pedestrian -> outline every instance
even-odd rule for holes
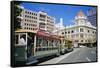
[[[26,45],[25,35],[22,35],[19,40],[19,44],[22,45]]]

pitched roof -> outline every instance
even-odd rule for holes
[[[85,15],[81,9],[77,14],[77,16],[84,16]]]

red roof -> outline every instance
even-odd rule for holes
[[[83,11],[80,10],[77,14],[77,16],[84,16],[84,15]]]
[[[37,33],[37,35],[45,38],[54,39],[59,39],[58,36],[53,35],[50,33],[49,33],[46,31],[39,30]]]
[[[39,36],[49,37],[51,35],[45,31],[38,31],[37,34]]]

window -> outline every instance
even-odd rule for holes
[[[32,14],[33,16],[33,13]]]
[[[31,24],[28,25],[31,26]]]
[[[68,35],[70,32],[71,31],[68,31]]]
[[[79,28],[76,28],[76,32],[79,32]]]
[[[24,16],[27,17],[27,15]]]
[[[89,43],[92,41],[88,40]]]
[[[24,45],[26,45],[26,35],[24,34],[20,34],[19,44]]]
[[[26,27],[23,28],[26,29]]]
[[[79,42],[79,40],[75,40],[75,42]]]
[[[79,37],[79,34],[76,34],[76,38]]]
[[[80,41],[83,42],[83,40]]]
[[[28,12],[27,12],[28,14],[30,13]]]
[[[67,32],[64,33],[67,34]]]
[[[82,25],[84,22],[84,20],[81,20]]]
[[[30,18],[32,17],[30,16],[29,16]]]
[[[50,22],[48,19],[47,22]]]
[[[26,19],[25,20],[26,22]]]
[[[84,32],[83,28],[80,28],[80,32]]]
[[[37,17],[34,18],[37,19]]]
[[[61,33],[64,34],[64,32]]]
[[[30,13],[31,15],[31,12]]]
[[[42,38],[37,37],[36,45],[37,43],[36,47],[36,51],[41,51],[42,42]]]
[[[36,47],[36,51],[42,51],[47,50],[48,42],[48,40],[38,37],[37,38],[37,42],[35,43],[37,43]]]
[[[37,23],[37,21],[34,21],[34,23]]]
[[[38,16],[36,15],[38,14],[34,13],[35,16]]]
[[[70,36],[73,38],[75,38],[75,35]]]
[[[74,33],[73,29],[71,32],[72,33]]]
[[[33,17],[34,16],[30,17],[33,18]]]
[[[42,18],[38,19],[41,21],[45,21],[45,19],[40,19]]]
[[[82,34],[80,34],[80,37],[83,38],[85,36]]]
[[[41,19],[42,18],[45,18],[47,16],[40,14]]]
[[[27,13],[27,11],[24,12]]]
[[[37,19],[35,17],[32,18]]]
[[[26,23],[25,24],[26,26]]]
[[[15,44],[18,44],[19,39],[18,41],[18,35],[15,35]]]
[[[48,44],[47,40],[45,38],[43,41],[43,46],[47,46]]]
[[[32,26],[35,26],[33,23]]]
[[[35,16],[35,13],[34,14]]]
[[[88,29],[88,34],[90,32]]]

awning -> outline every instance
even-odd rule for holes
[[[36,35],[42,37],[50,39],[58,39],[56,40],[61,39],[56,35],[54,35],[46,31],[39,30],[39,32],[38,30]]]
[[[50,37],[50,34],[45,31],[37,31],[37,34],[36,35],[43,37]]]

